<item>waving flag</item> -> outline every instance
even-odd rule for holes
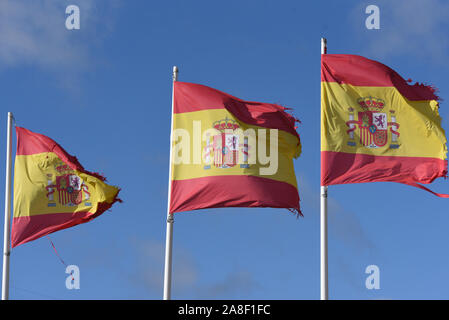
[[[115,201],[120,201],[117,196],[120,190],[116,187],[107,185],[104,178],[98,174],[86,171],[75,157],[68,154],[64,149],[51,139],[43,135],[35,133],[23,128],[16,127],[17,139],[17,148],[14,175],[14,210],[11,239],[13,247],[33,240],[56,231],[86,222],[98,216],[111,207]]]
[[[382,181],[390,181],[403,183],[429,190],[417,183],[429,184],[439,177],[445,177],[447,173],[446,146],[446,138],[438,111],[438,99],[432,87],[419,84],[410,85],[393,70],[378,62],[354,55],[324,54],[321,61],[322,111],[321,133],[322,137],[321,154],[322,163],[321,172],[321,185],[325,185]]]
[[[174,109],[173,122],[175,143],[173,153],[170,213],[207,208],[230,207],[265,207],[286,208],[300,214],[299,198],[293,164],[293,159],[299,156],[301,150],[300,139],[295,127],[296,119],[288,113],[284,107],[273,104],[244,101],[204,85],[174,81]]]

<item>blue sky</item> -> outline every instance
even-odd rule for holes
[[[174,223],[173,299],[319,299],[320,37],[328,38],[328,53],[360,54],[388,65],[404,77],[438,86],[442,99],[449,97],[449,50],[447,37],[449,5],[443,1],[259,1],[91,1],[87,0],[45,1],[3,0],[0,4],[0,74],[1,92],[0,150],[5,150],[6,114],[13,111],[18,125],[49,136],[78,158],[87,170],[102,172],[111,184],[121,186],[123,202],[91,222],[55,233],[50,236],[65,262],[79,266],[81,274],[80,290],[67,290],[65,268],[54,253],[47,238],[42,238],[15,248],[11,256],[10,299],[162,299],[168,170],[172,66],[180,67],[179,80],[204,84],[246,100],[278,103],[291,107],[303,123],[298,127],[304,151],[295,166],[304,218],[297,219],[285,209],[217,209],[177,214]],[[331,299],[449,299],[447,269],[449,263],[448,202],[416,188],[394,183],[373,183],[329,187],[329,290]],[[70,4],[78,5],[81,13],[81,29],[69,31],[65,28],[65,7]],[[374,3],[380,7],[380,30],[366,30],[365,7]],[[365,268],[372,263],[380,267],[380,290],[367,290]],[[430,186],[436,192],[449,193],[447,181],[440,179]],[[449,114],[444,100],[440,109],[444,128],[448,128]],[[4,181],[4,167],[2,163],[0,181]]]

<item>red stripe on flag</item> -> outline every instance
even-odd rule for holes
[[[385,87],[395,87],[404,96],[408,99],[416,101],[423,100],[440,100],[435,93],[435,88],[421,84],[410,85],[396,72],[387,66],[379,62],[356,55],[336,54],[326,54],[321,56],[321,81],[326,82],[336,82],[342,84],[348,84],[356,86]]]
[[[107,180],[102,175],[85,170],[83,166],[79,162],[75,156],[72,156],[65,151],[60,145],[50,138],[44,135],[36,133],[24,128],[16,127],[17,145],[16,155],[29,155],[47,152],[51,152],[55,154],[67,165],[73,170],[79,171],[100,179],[102,181]]]
[[[447,174],[447,160],[442,160],[437,158],[415,157],[385,156],[379,156],[327,151],[321,151],[321,185],[327,185],[384,181],[400,182],[408,184],[415,183],[430,183],[439,177],[445,177]]]
[[[288,108],[275,104],[247,101],[242,100],[220,91],[203,85],[177,81],[174,84],[174,113],[182,113],[215,109],[224,109],[228,111],[241,121],[247,124],[268,128],[283,130],[297,137],[299,141],[299,136],[295,128],[298,120],[287,112]]]
[[[117,201],[121,202],[121,200],[116,197],[112,203],[102,202],[97,204],[96,213],[84,212],[76,212],[60,213],[44,214],[29,216],[13,217],[11,235],[12,248],[22,244],[36,239],[59,230],[65,229],[80,224],[85,223],[99,216],[109,209]]]
[[[19,245],[36,239],[49,234],[53,232],[87,222],[96,216],[98,216],[88,212],[76,212],[72,213],[63,213],[45,214],[30,216],[14,217],[12,223],[12,235],[11,239],[13,248]]]
[[[300,213],[298,192],[296,188],[288,183],[255,176],[235,175],[228,176],[213,176],[182,180],[173,180],[171,198],[170,213],[180,212],[208,208],[231,207],[264,207],[287,208]]]

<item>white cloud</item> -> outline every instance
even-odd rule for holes
[[[1,0],[0,5],[0,66],[4,68],[24,65],[41,67],[45,70],[66,72],[82,69],[89,65],[89,45],[96,42],[106,33],[111,32],[111,11],[116,9],[118,2],[114,1],[100,4],[92,0],[61,1],[55,0],[35,0],[31,1],[19,0]],[[75,4],[80,8],[81,24],[81,30],[66,30],[65,21],[68,15],[65,13],[66,5]]]
[[[145,241],[138,239],[132,239],[132,247],[136,246],[136,251],[138,258],[136,269],[129,277],[131,283],[144,288],[151,293],[162,295],[163,290],[165,255],[165,245],[161,242],[149,240]],[[173,262],[172,277],[174,296],[181,292],[181,293],[187,289],[191,289],[196,284],[198,276],[197,268],[191,255],[185,250],[181,248],[174,248],[173,253]]]
[[[245,270],[236,270],[227,274],[227,276],[223,280],[213,284],[204,286],[198,289],[198,294],[200,299],[226,299],[233,298],[237,295],[238,297],[247,295],[257,289],[261,287],[255,280],[252,273]]]
[[[249,294],[260,287],[254,278],[252,273],[245,270],[238,270],[230,271],[223,279],[208,283],[201,283],[201,276],[196,262],[193,256],[188,250],[176,246],[173,251],[172,287],[173,297],[186,296],[190,299],[198,298],[201,299],[226,299],[236,296],[244,296]],[[128,276],[130,283],[139,288],[143,288],[150,294],[158,296],[162,294],[163,290],[165,255],[165,245],[159,241],[147,240],[143,240],[135,238],[131,240],[131,247],[135,248],[137,256],[137,263],[135,268]]]
[[[77,44],[70,43],[70,35],[64,24],[65,7],[56,1],[41,1],[29,2],[19,1],[7,0],[0,2],[0,63],[4,66],[15,66],[23,63],[28,64],[36,64],[44,67],[65,65],[81,61],[85,55],[85,48]]]
[[[328,200],[328,215],[330,232],[347,246],[351,248],[360,255],[366,251],[371,252],[376,248],[367,235],[357,215],[349,210],[343,208],[339,202],[335,198],[329,197]]]
[[[449,2],[440,0],[400,0],[390,1],[380,0],[375,3],[380,9],[380,30],[367,30],[365,27],[365,20],[368,15],[364,14],[366,6],[371,3],[365,3],[357,6],[351,14],[357,26],[356,28],[363,43],[362,50],[367,55],[382,58],[389,56],[413,55],[425,58],[430,60],[436,64],[448,65],[448,49],[447,32],[449,25],[448,21],[449,13]],[[363,22],[359,20],[363,17]]]
[[[345,208],[334,197],[328,197],[328,216],[329,232],[339,241],[359,254],[360,254],[366,251],[371,251],[375,249],[375,246],[369,238],[364,229],[357,214]],[[304,173],[298,171],[299,183],[299,191],[301,199],[301,205],[306,218],[314,213],[320,215],[320,203],[319,186],[313,187],[306,177]]]

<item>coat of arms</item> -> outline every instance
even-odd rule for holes
[[[220,132],[220,133],[208,138],[204,152],[205,160],[207,164],[203,169],[210,169],[211,157],[213,157],[212,164],[217,168],[231,168],[239,163],[239,152],[242,151],[244,164],[241,164],[240,167],[248,169],[249,165],[245,163],[248,161],[248,140],[245,136],[242,144],[239,137],[234,131],[240,127],[236,121],[231,119],[225,118],[225,119],[217,121],[213,123],[212,127]]]
[[[386,146],[389,140],[389,131],[391,136],[391,143],[388,148],[395,149],[399,147],[398,141],[399,133],[398,131],[399,125],[396,121],[395,110],[390,110],[390,120],[388,120],[388,115],[385,111],[385,102],[381,99],[370,97],[364,97],[357,100],[358,104],[361,108],[361,111],[355,111],[353,107],[348,108],[349,114],[349,120],[345,123],[350,127],[347,131],[349,138],[348,145],[353,146],[357,145],[354,137],[354,133],[358,125],[359,133],[359,143],[365,147],[370,148],[378,148]],[[355,121],[355,114],[357,114],[358,119]]]
[[[88,190],[88,187],[78,175],[67,165],[60,163],[54,167],[58,173],[54,180],[52,174],[47,174],[48,185],[47,186],[47,197],[49,201],[48,205],[49,207],[56,206],[55,199],[55,194],[57,194],[58,202],[64,206],[76,206],[90,198],[90,194]],[[90,205],[88,202],[86,205]]]

